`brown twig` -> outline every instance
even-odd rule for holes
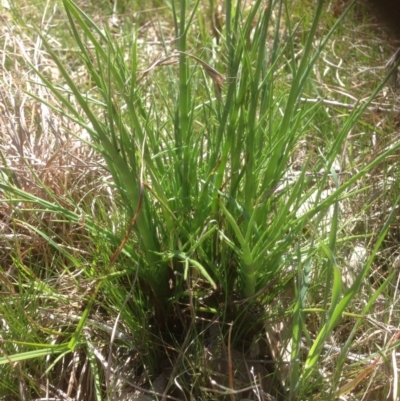
[[[124,247],[136,223],[138,217],[142,208],[144,195],[144,184],[142,180],[140,180],[140,184],[139,201],[136,212],[135,213],[128,228],[122,241],[118,248],[110,258],[110,263],[109,268],[112,266]]]
[[[232,322],[229,329],[228,340],[228,371],[229,383],[229,387],[232,392],[230,393],[230,397],[232,401],[235,401],[234,390],[233,372],[233,368],[231,350],[231,335],[233,326],[233,322]]]

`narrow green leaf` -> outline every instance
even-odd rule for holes
[[[43,348],[37,350],[24,352],[16,354],[5,356],[0,357],[0,365],[24,361],[30,359],[38,358],[42,358],[47,356],[61,353],[65,352],[69,350],[69,346],[66,344],[60,344],[56,347],[52,346],[51,347]]]

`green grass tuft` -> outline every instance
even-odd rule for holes
[[[385,73],[376,67],[386,60],[379,43],[370,43],[364,8],[353,3],[342,9],[339,2],[215,1],[81,3],[65,0],[34,5],[23,2],[7,6],[2,41],[1,119],[5,122],[1,142],[0,200],[2,263],[0,270],[0,397],[25,400],[48,397],[82,400],[112,400],[137,395],[144,399],[301,400],[354,399],[367,392],[372,397],[386,397],[394,370],[388,373],[378,369],[383,363],[395,365],[397,336],[387,334],[398,324],[396,311],[397,285],[391,268],[397,261],[398,156],[400,145],[396,131],[396,93],[390,80],[394,70]]]

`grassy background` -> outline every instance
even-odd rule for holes
[[[397,94],[393,79],[386,82],[384,66],[395,48],[360,3],[348,10],[340,1],[315,6],[314,2],[159,2],[77,3],[48,2],[3,3],[1,106],[1,258],[0,395],[6,399],[35,399],[41,397],[82,400],[97,399],[172,397],[176,399],[349,399],[397,397],[396,383],[398,231],[397,227],[398,175]]]

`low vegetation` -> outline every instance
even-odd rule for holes
[[[384,67],[394,49],[362,4],[333,1],[156,1],[84,2],[67,0],[33,4],[8,0],[2,2],[1,107],[0,233],[1,249],[0,286],[0,398],[6,400],[58,399],[63,400],[358,400],[397,399],[398,293],[398,255],[399,152],[396,62]]]

